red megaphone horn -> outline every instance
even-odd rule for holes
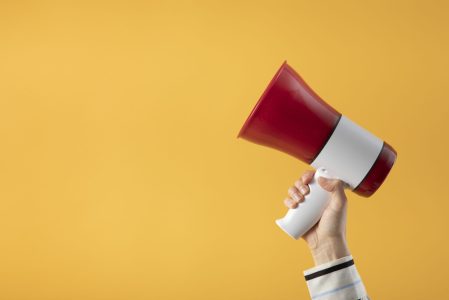
[[[320,187],[316,181],[319,176],[331,178],[337,178],[345,182],[355,193],[367,197],[372,195],[380,186],[386,178],[396,159],[397,155],[396,151],[388,144],[342,115],[319,97],[288,64],[284,62],[271,81],[244,124],[238,136],[255,143],[270,147],[289,154],[312,166],[318,170],[314,179],[309,186],[310,192],[296,209],[290,209],[285,217],[275,222],[288,234],[297,239],[309,230],[320,218],[330,199],[329,193]]]

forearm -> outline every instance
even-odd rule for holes
[[[310,248],[310,250],[316,266],[350,255],[350,252],[347,246],[346,239],[342,237],[340,238],[329,238],[324,241],[325,242],[321,241],[319,246],[314,248]]]

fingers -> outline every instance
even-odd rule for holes
[[[294,200],[289,197],[287,197],[284,201],[284,203],[288,208],[293,209],[297,207],[298,205],[299,204],[294,201]]]
[[[299,204],[305,200],[305,196],[310,193],[310,189],[308,185],[313,179],[316,171],[307,171],[303,173],[300,179],[295,182],[293,187],[292,185],[288,190],[288,197],[284,200],[284,204],[291,209],[297,208]],[[321,187],[329,192],[333,193],[333,197],[334,201],[331,201],[329,207],[333,208],[334,211],[343,211],[345,207],[346,203],[346,197],[344,192],[344,188],[348,187],[345,183],[339,180],[335,179],[330,179],[322,177],[318,177],[318,182]]]
[[[293,186],[288,189],[288,195],[295,201],[299,203],[300,202],[304,200],[304,194],[303,194],[294,186]]]
[[[306,185],[310,183],[312,180],[315,173],[315,171],[309,170],[307,171],[305,171],[301,177],[301,179],[299,179],[303,182],[302,183]]]
[[[308,183],[312,180],[314,173],[313,171],[308,171],[303,174],[303,175],[300,180],[296,181],[293,186],[288,189],[288,193],[289,197],[287,197],[284,201],[284,203],[287,207],[292,209],[297,207],[299,203],[303,202],[305,198],[305,194],[306,196],[310,191],[310,190],[307,184]]]
[[[301,180],[297,180],[294,184],[297,190],[303,195],[304,195],[308,194],[310,190],[308,185]]]

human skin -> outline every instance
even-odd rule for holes
[[[317,180],[321,187],[331,193],[331,199],[320,220],[305,234],[301,237],[307,242],[316,266],[346,256],[350,255],[346,240],[347,199],[344,190],[346,184],[339,180],[331,179],[321,177]],[[284,204],[289,208],[296,208],[300,202],[304,201],[305,197],[310,191],[308,185],[313,179],[315,171],[305,171],[301,177],[295,182],[293,186],[288,189],[288,197],[284,200]]]

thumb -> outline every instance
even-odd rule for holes
[[[333,196],[329,206],[335,211],[338,212],[344,212],[344,209],[346,205],[346,196],[344,192],[344,188],[348,186],[342,181],[337,179],[330,179],[322,177],[319,177],[318,180],[319,185],[324,189],[329,192],[331,192]]]
[[[336,179],[331,179],[323,177],[319,177],[318,180],[318,182],[322,188],[329,192],[334,192],[338,189],[342,187],[342,183],[340,180]]]

